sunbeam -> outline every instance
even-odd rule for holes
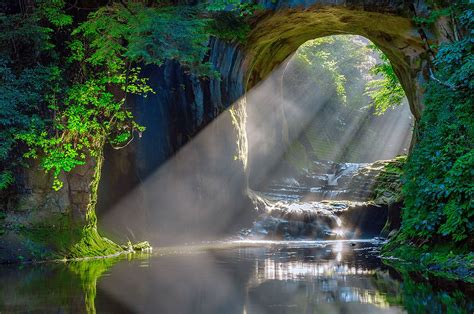
[[[473,82],[472,0],[375,1],[371,0],[323,1],[246,0],[176,1],[112,0],[0,0],[0,243],[0,313],[91,313],[236,314],[341,313],[474,313],[473,171],[474,165]]]

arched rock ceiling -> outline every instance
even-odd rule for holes
[[[247,57],[245,63],[247,70],[247,89],[251,88],[268,75],[275,67],[281,63],[301,45],[308,40],[331,35],[348,34],[363,36],[375,43],[389,58],[400,80],[409,100],[412,112],[418,120],[422,109],[421,97],[423,92],[422,85],[424,79],[423,70],[426,66],[427,54],[418,31],[412,23],[410,18],[395,13],[397,8],[392,1],[358,1],[362,5],[348,6],[346,1],[316,1],[319,3],[309,6],[301,6],[293,8],[269,9],[257,15],[246,45]],[[382,14],[383,2],[389,3],[387,12]],[[368,2],[379,3],[373,7],[365,6]]]

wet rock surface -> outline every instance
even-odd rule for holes
[[[300,175],[287,177],[285,173],[282,177],[273,177],[262,190],[268,197],[276,199],[290,197],[295,200],[306,201],[339,200],[364,201],[373,199],[378,182],[379,176],[387,163],[391,161],[379,161],[372,163],[336,163],[329,161],[315,161],[312,169],[307,169],[304,174]],[[398,179],[389,177],[385,180],[396,180]]]
[[[400,223],[399,219],[401,204],[398,200],[398,188],[400,184],[400,175],[390,167],[399,162],[390,160],[371,163],[335,163],[328,161],[314,163],[314,167],[303,175],[297,176],[290,176],[286,175],[273,177],[261,192],[253,192],[251,196],[260,214],[253,227],[241,232],[242,237],[285,240],[300,239],[325,240],[330,239],[355,239],[376,237],[380,235],[387,237],[391,230],[398,228]]]

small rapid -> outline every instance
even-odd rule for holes
[[[380,206],[374,204],[369,201],[373,191],[374,179],[378,173],[371,168],[372,164],[364,163],[347,163],[315,162],[316,166],[304,175],[297,178],[287,176],[272,178],[268,184],[259,191],[252,191],[251,196],[259,214],[252,227],[241,231],[239,236],[243,239],[276,240],[286,241],[297,240],[324,240],[353,239],[378,236],[386,220],[386,214]],[[370,226],[368,221],[373,216],[374,225]],[[360,189],[365,189],[365,193],[361,193]]]
[[[366,200],[368,195],[358,194],[359,190],[354,183],[361,184],[365,187],[368,187],[370,193],[370,184],[364,183],[372,183],[369,177],[365,182],[360,181],[361,170],[367,169],[373,164],[367,163],[335,163],[328,161],[315,161],[314,166],[312,170],[306,170],[306,174],[295,177],[278,177],[271,180],[262,189],[262,193],[271,199],[286,200],[312,201],[335,200]]]

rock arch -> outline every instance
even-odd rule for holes
[[[134,187],[123,191],[117,187],[137,177],[137,185],[141,184],[142,172],[150,174],[184,145],[186,139],[193,136],[220,113],[222,117],[207,127],[209,136],[204,144],[187,154],[200,158],[187,163],[181,178],[191,178],[203,187],[193,196],[196,202],[191,202],[199,219],[211,219],[222,216],[223,209],[230,220],[242,215],[242,209],[249,211],[249,202],[239,201],[230,207],[226,198],[205,213],[199,213],[202,195],[220,195],[213,188],[247,199],[248,178],[245,159],[248,153],[247,140],[245,136],[245,104],[234,106],[232,112],[224,111],[241,96],[261,81],[279,64],[307,40],[338,34],[351,34],[364,36],[380,47],[390,59],[407,95],[413,115],[419,120],[422,112],[423,83],[427,76],[429,57],[424,43],[411,19],[414,11],[426,13],[428,9],[423,1],[405,0],[261,0],[265,9],[252,17],[252,30],[245,44],[229,43],[216,39],[210,42],[210,60],[222,75],[222,79],[200,80],[195,77],[189,77],[176,63],[166,62],[162,68],[150,68],[148,73],[162,89],[156,97],[148,97],[146,101],[142,99],[131,105],[136,115],[147,128],[141,140],[134,143],[118,154],[106,154],[100,186],[99,204],[102,196],[119,198],[131,192]],[[93,210],[97,197],[95,172],[102,167],[101,159],[97,161],[91,158],[87,164],[69,173],[66,179],[68,183],[59,193],[52,190],[50,178],[39,172],[36,166],[24,172],[25,182],[18,194],[13,196],[17,201],[8,203],[7,209],[11,214],[11,219],[33,225],[37,221],[30,221],[14,211],[19,208],[25,213],[35,212],[41,223],[54,221],[49,218],[57,213],[77,216],[79,225],[84,222],[86,210]],[[117,213],[135,232],[143,225],[131,226],[141,204],[139,201],[130,203]],[[30,250],[24,237],[11,230],[9,241],[14,238],[25,252]],[[201,177],[218,178],[225,171],[233,174],[217,183],[213,180],[203,181]],[[162,204],[163,200],[160,194],[153,192],[151,196],[155,204]],[[155,207],[145,206],[141,213],[154,213]],[[430,40],[442,39],[442,34],[427,34]],[[226,227],[220,226],[208,231],[215,233]],[[188,204],[178,203],[174,207],[187,208]],[[163,218],[164,225],[171,219],[166,214]],[[140,239],[149,239],[146,233]],[[231,179],[233,188],[228,188]],[[208,168],[203,167],[202,159]]]
[[[301,45],[309,40],[327,36],[343,34],[348,35],[360,35],[370,40],[380,48],[389,58],[409,100],[410,108],[417,121],[421,116],[423,91],[422,85],[426,78],[429,57],[425,48],[425,44],[411,19],[409,6],[400,1],[366,1],[315,1],[311,4],[295,3],[266,5],[265,12],[257,16],[245,47],[246,53],[245,65],[247,69],[246,84],[248,90],[264,78],[278,65],[282,62]]]

